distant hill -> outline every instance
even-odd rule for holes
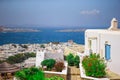
[[[21,27],[16,28],[10,27],[0,26],[0,32],[40,32],[40,30],[28,28],[19,28]]]
[[[61,30],[56,30],[56,32],[82,32],[86,30],[87,29],[65,29]]]
[[[4,29],[4,26],[0,26],[0,31],[1,33]]]

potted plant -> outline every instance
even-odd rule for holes
[[[65,62],[58,61],[60,62],[56,62],[54,68],[55,66],[55,70],[59,72],[63,72],[61,71],[65,68],[64,63]]]
[[[74,66],[74,58],[73,54],[70,53],[67,57],[67,61],[69,66]]]
[[[80,59],[78,55],[74,56],[71,52],[68,56],[67,54],[67,61],[69,66],[77,66],[75,67],[79,68]]]
[[[91,52],[90,56],[85,56],[82,61],[82,65],[85,71],[86,76],[97,77],[98,78],[105,77],[106,73],[106,71],[105,73],[106,65],[103,59],[100,58],[99,54],[94,54],[96,53],[92,54]]]
[[[54,66],[56,62],[54,59],[46,59],[42,61],[41,64],[44,68],[45,65],[47,68],[47,70],[51,70]]]

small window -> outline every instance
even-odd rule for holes
[[[110,60],[111,58],[111,52],[110,54],[111,50],[111,45],[105,44],[105,58],[106,60]]]
[[[92,41],[90,40],[88,40],[88,45],[89,49],[91,49]]]

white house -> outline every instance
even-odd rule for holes
[[[36,67],[41,67],[41,62],[45,59],[55,59],[57,61],[64,61],[64,52],[60,49],[56,50],[47,50],[41,51],[37,51],[36,56]]]
[[[120,75],[120,61],[119,63],[120,57],[120,30],[118,28],[118,22],[114,17],[111,22],[111,24],[110,28],[106,29],[89,29],[85,31],[85,54],[88,55],[92,52],[93,53],[101,54],[100,55],[100,57],[105,59],[107,63],[107,68],[116,73]]]

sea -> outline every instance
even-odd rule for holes
[[[27,43],[32,44],[33,44],[40,43],[38,44],[53,42],[67,42],[68,40],[72,40],[76,43],[79,44],[83,44],[84,46],[84,31],[78,32],[56,32],[56,29],[44,29],[40,32],[0,32],[0,45],[8,44],[12,43],[19,44],[29,44]]]

